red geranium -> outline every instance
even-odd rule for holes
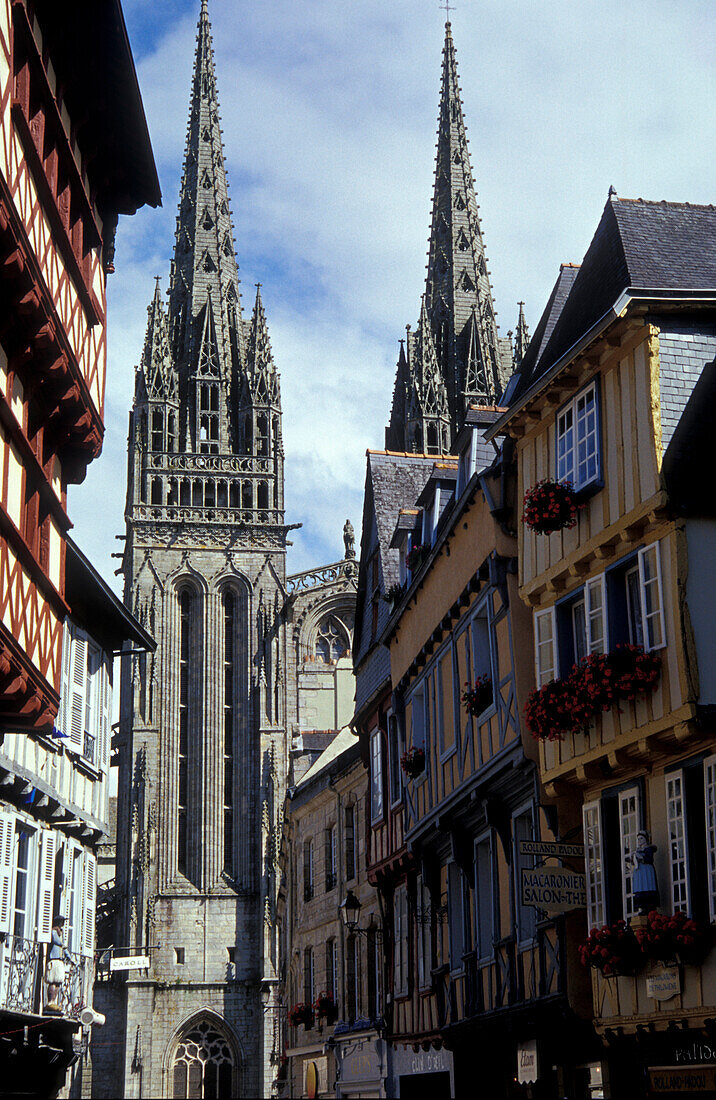
[[[462,695],[462,700],[469,714],[476,716],[482,713],[486,708],[492,704],[494,698],[492,681],[489,675],[486,674],[476,679],[474,687],[470,687],[469,681],[465,683],[465,690]]]
[[[529,528],[540,534],[548,534],[561,529],[575,527],[579,511],[584,507],[569,481],[558,481],[548,478],[540,481],[525,493],[522,520]]]
[[[606,976],[634,974],[644,966],[646,958],[639,941],[630,926],[623,920],[618,920],[612,924],[591,930],[587,939],[579,948],[580,961],[586,967],[593,967]]]
[[[292,1007],[289,1011],[289,1022],[291,1026],[296,1027],[303,1025],[307,1031],[313,1026],[314,1019],[313,1006],[309,1003],[303,1002],[299,1002]]]
[[[425,767],[425,753],[423,749],[418,747],[413,747],[401,755],[401,766],[406,775],[410,778],[415,778],[423,772]]]
[[[338,1010],[332,992],[323,991],[318,994],[314,1006],[317,1019],[325,1019],[329,1026],[337,1020]]]
[[[636,935],[642,949],[648,957],[664,962],[673,960],[678,958],[681,962],[692,965],[700,965],[714,942],[714,926],[688,917],[686,913],[679,911],[670,916],[654,910],[647,915],[646,927],[637,930]]]

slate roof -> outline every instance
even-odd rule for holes
[[[348,725],[335,734],[328,746],[313,763],[296,786],[296,793],[300,792],[309,784],[323,771],[351,749],[355,750],[351,757],[346,759],[346,764],[355,757],[357,759],[359,755],[358,748],[358,738]]]
[[[716,516],[716,487],[713,476],[713,438],[716,421],[716,358],[713,354],[714,344],[712,340],[710,361],[702,363],[699,376],[690,394],[683,393],[685,404],[664,454],[662,472],[671,505],[677,513],[685,515]]]
[[[363,608],[367,596],[366,581],[367,558],[372,554],[373,546],[369,543],[374,523],[377,535],[380,566],[380,588],[383,593],[399,580],[399,556],[397,550],[391,549],[391,541],[400,509],[413,507],[432,472],[436,456],[416,455],[399,453],[368,451],[362,534],[355,635],[356,647],[354,663],[356,670],[370,648],[368,616],[363,617]],[[377,637],[389,616],[389,605],[381,600]]]
[[[518,398],[606,315],[626,289],[658,291],[666,293],[716,289],[716,207],[684,203],[652,202],[610,196],[588,251],[569,288],[566,283],[564,266],[523,361],[518,382],[509,387],[510,405]],[[565,301],[561,301],[565,289],[570,289]]]

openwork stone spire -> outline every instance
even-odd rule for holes
[[[204,321],[203,312],[210,294],[212,298],[218,357],[227,391],[241,366],[242,354],[242,334],[237,263],[235,254],[225,166],[211,34],[206,2],[203,0],[199,18],[188,127],[170,287],[170,315],[172,322],[172,346],[182,383],[195,372]]]
[[[169,340],[167,317],[162,300],[159,278],[157,276],[154,296],[148,310],[148,323],[143,352],[140,365],[140,371],[146,397],[151,400],[176,402],[178,398],[178,381],[172,358]]]
[[[423,298],[419,323],[415,333],[407,332],[407,368],[405,449],[413,452],[439,454],[448,452],[450,443],[450,422],[447,392],[439,366],[434,342],[425,302]]]
[[[467,404],[474,401],[491,404],[497,401],[511,369],[511,363],[501,361],[504,354],[498,339],[494,307],[469,155],[451,26],[448,21],[445,31],[438,138],[426,291],[426,303],[440,364],[448,394],[453,431],[458,431]]]
[[[515,337],[513,357],[513,366],[515,370],[519,369],[530,340],[528,328],[524,314],[524,302],[520,301],[518,304],[519,308],[518,322]]]
[[[264,308],[258,284],[256,298],[249,329],[247,345],[247,381],[253,405],[271,406],[280,409],[280,382],[273,358]]]

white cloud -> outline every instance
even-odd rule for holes
[[[211,0],[219,90],[246,313],[251,309],[254,281],[261,281],[277,363],[282,376],[288,520],[304,522],[289,562],[295,570],[339,555],[345,514],[359,527],[366,446],[380,446],[390,404],[397,343],[406,323],[415,323],[424,279],[442,43],[441,13],[436,5],[419,12],[410,0],[394,0],[389,10],[377,0],[277,0],[269,5]],[[707,202],[713,198],[705,140],[714,79],[706,46],[711,9],[691,0],[672,6],[663,0],[609,1],[596,5],[555,0],[538,5],[516,0],[462,0],[453,21],[472,158],[501,329],[513,328],[518,298],[526,301],[529,324],[534,328],[561,261],[580,261],[594,231],[611,183],[624,195]],[[164,208],[120,222],[116,276],[110,282],[109,390],[105,453],[69,501],[78,539],[105,569],[123,521],[127,413],[155,274],[168,275],[185,132],[198,2],[157,0],[148,15],[143,0],[124,0],[164,193]],[[97,525],[96,499],[103,500],[103,524]]]

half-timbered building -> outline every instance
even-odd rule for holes
[[[531,345],[506,396],[511,407],[492,430],[508,432],[516,447],[519,500],[547,478],[549,491],[569,495],[569,509],[547,534],[524,522],[519,531],[519,593],[533,615],[535,677],[544,720],[538,727],[541,776],[563,832],[582,826],[586,856],[586,914],[581,937],[601,928],[603,939],[586,947],[584,963],[592,963],[593,1022],[607,1043],[611,1081],[604,1080],[605,1096],[700,1095],[714,1091],[716,957],[710,949],[716,908],[716,785],[712,614],[714,542],[705,436],[715,357],[716,211],[711,207],[610,197],[587,254],[564,290],[564,268],[541,325],[545,339]]]
[[[408,1050],[415,1044],[453,1051],[455,1096],[465,1095],[478,1065],[487,1095],[523,1095],[513,1082],[538,1081],[543,1096],[588,1096],[579,1085],[595,1055],[590,1033],[575,1013],[587,987],[583,975],[568,963],[567,940],[575,915],[559,915],[530,901],[522,878],[538,861],[522,844],[555,840],[552,820],[542,804],[533,741],[526,735],[520,716],[532,674],[516,650],[532,624],[518,596],[513,482],[509,449],[498,456],[483,435],[500,410],[471,407],[456,443],[459,453],[454,468],[438,461],[417,503],[417,523],[398,522],[393,542],[404,564],[405,588],[382,636],[390,650],[394,709],[397,715],[404,809],[404,838],[411,859],[408,874],[392,895],[393,963],[393,1043]],[[537,1051],[532,1077],[520,1075],[524,1055]]]

